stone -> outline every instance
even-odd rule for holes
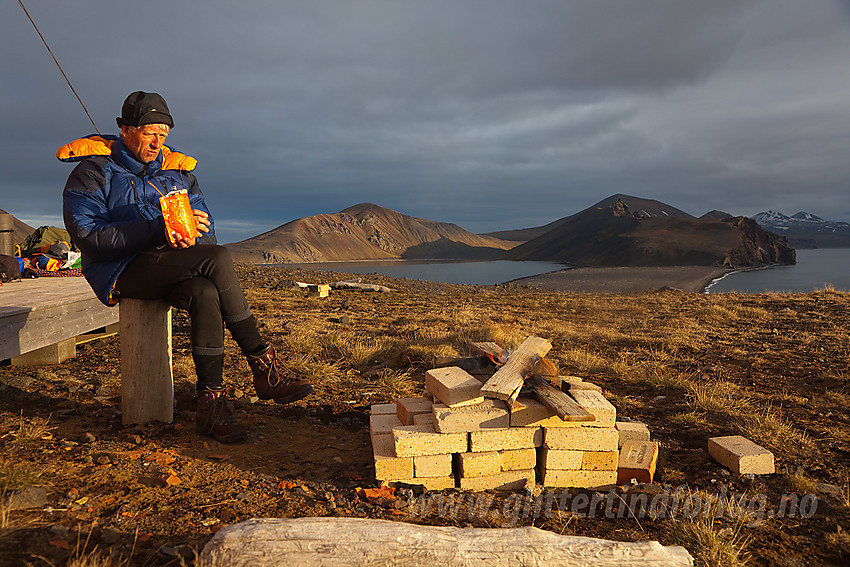
[[[13,493],[6,499],[5,506],[9,511],[22,510],[44,507],[48,505],[47,491],[45,487],[28,487]]]

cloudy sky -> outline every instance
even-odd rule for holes
[[[102,133],[116,133],[115,119],[127,94],[138,89],[163,93],[177,123],[167,143],[199,159],[196,175],[216,218],[220,242],[238,241],[302,216],[336,212],[359,202],[372,202],[410,215],[454,223],[475,232],[537,226],[579,211],[616,192],[660,200],[697,216],[715,208],[741,216],[772,209],[788,214],[803,210],[830,220],[850,221],[850,2],[844,0],[327,0],[164,2],[23,0]],[[61,190],[71,167],[54,159],[57,146],[95,131],[16,0],[0,4],[0,125],[0,207],[35,226],[61,223]]]

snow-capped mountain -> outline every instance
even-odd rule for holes
[[[796,248],[850,247],[850,223],[825,220],[813,214],[802,211],[790,216],[785,215],[776,211],[770,210],[756,214],[752,217],[762,228],[787,237],[791,245]]]

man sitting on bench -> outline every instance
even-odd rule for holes
[[[163,144],[174,123],[164,99],[159,94],[136,91],[125,99],[119,119],[120,136],[92,136],[71,142],[58,150],[57,156],[61,161],[79,162],[70,175],[63,191],[64,224],[82,253],[82,272],[101,302],[114,306],[121,298],[160,299],[190,314],[192,354],[197,374],[198,401],[196,423],[198,432],[226,444],[246,439],[248,429],[233,417],[223,386],[224,334],[225,325],[248,360],[258,397],[288,404],[312,393],[310,382],[292,375],[278,363],[273,346],[263,341],[237,278],[229,251],[215,243],[214,223],[193,173],[197,161]],[[186,237],[166,227],[160,203],[160,196],[185,189],[188,193],[192,215],[199,237]]]

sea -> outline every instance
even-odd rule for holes
[[[720,293],[729,292],[752,293],[777,292],[804,293],[826,289],[833,289],[837,291],[850,291],[850,248],[825,248],[821,249],[796,249],[797,264],[789,266],[775,266],[763,269],[733,272],[712,283],[708,289],[708,293]]]
[[[850,248],[797,249],[797,263],[792,266],[778,266],[755,270],[743,270],[730,273],[712,283],[708,289],[709,293],[739,292],[744,293],[782,292],[805,293],[830,288],[840,291],[850,291]],[[287,264],[282,266],[365,274],[375,273],[392,277],[461,284],[488,285],[503,283],[516,279],[566,269],[565,264],[546,262],[482,261],[416,261],[391,260],[387,261],[370,261]]]

